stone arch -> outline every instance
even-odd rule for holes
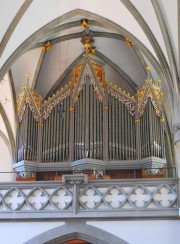
[[[138,47],[142,52],[149,60],[152,64],[157,72],[162,78],[166,83],[166,85],[169,89],[169,93],[170,93],[169,97],[170,99],[173,92],[171,83],[167,84],[167,80],[171,80],[170,75],[164,76],[163,70],[161,66],[157,60],[144,44],[131,33],[129,32],[121,26],[112,21],[111,20],[92,12],[86,11],[88,10],[79,9],[75,9],[51,21],[42,27],[25,40],[10,56],[4,64],[1,69],[1,73],[0,78],[4,76],[4,75],[10,67],[15,60],[19,57],[25,52],[32,48],[35,44],[38,40],[39,41],[46,36],[46,33],[50,34],[52,30],[49,30],[58,24],[61,24],[64,20],[72,17],[78,15],[84,15],[88,18],[92,18],[103,26],[112,30],[118,31],[118,33],[122,33],[124,35],[129,37],[133,42],[137,44]],[[151,35],[149,34],[148,38],[149,40],[151,36]]]
[[[174,91],[170,72],[168,68],[163,69],[161,62],[165,63],[165,58],[160,55],[160,64],[154,56],[144,44],[131,33],[125,29],[121,26],[111,20],[92,12],[82,9],[77,8],[66,13],[52,20],[48,23],[35,32],[24,41],[9,57],[3,65],[0,70],[0,80],[10,68],[13,63],[24,53],[30,49],[34,46],[36,42],[41,40],[51,33],[53,33],[51,29],[58,24],[60,24],[66,19],[79,15],[83,15],[90,19],[92,18],[103,27],[110,29],[129,37],[138,47],[139,50],[145,55],[152,65],[157,72],[164,83],[166,91],[168,96],[168,100],[172,111],[173,111],[173,97]],[[142,18],[136,18],[138,23],[144,31],[147,29],[147,26],[142,25]],[[147,38],[154,43],[155,40],[152,33],[148,30]],[[154,48],[156,53],[160,53],[158,51],[155,42]],[[135,12],[135,8],[131,6],[132,14],[134,9]],[[166,71],[166,73],[163,72]]]
[[[51,229],[33,238],[26,242],[24,243],[27,244],[39,244],[43,243],[52,244],[57,244],[64,243],[64,242],[76,239],[80,239],[94,244],[110,244],[108,243],[115,244],[127,244],[129,243],[120,238],[110,233],[93,226],[89,225],[84,222],[66,222],[65,225]]]

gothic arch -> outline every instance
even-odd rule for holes
[[[39,235],[33,238],[26,242],[24,243],[27,244],[39,244],[43,243],[52,244],[58,244],[75,239],[79,239],[95,244],[110,244],[108,243],[115,244],[127,244],[129,243],[120,238],[108,232],[102,230],[96,227],[94,227],[83,222],[66,222],[65,225],[58,227],[54,228]]]

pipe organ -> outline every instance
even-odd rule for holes
[[[71,82],[64,82],[47,100],[42,99],[41,95],[30,89],[28,83],[22,88],[22,92],[17,103],[17,124],[16,151],[14,169],[26,178],[31,179],[27,172],[33,172],[32,179],[34,180],[35,176],[34,172],[39,172],[39,180],[42,172],[52,173],[56,172],[56,179],[64,173],[81,172],[82,168],[87,175],[90,171],[94,176],[96,175],[102,179],[103,172],[106,172],[110,177],[113,175],[119,177],[119,170],[124,171],[120,173],[125,176],[125,171],[130,170],[126,173],[133,176],[136,169],[139,177],[146,173],[142,169],[154,167],[163,168],[167,162],[171,164],[172,156],[169,147],[169,137],[164,127],[164,119],[162,105],[162,99],[163,95],[160,84],[154,82],[150,77],[149,67],[146,67],[147,71],[147,78],[144,83],[136,92],[133,96],[113,83],[106,80],[103,65],[91,58],[96,50],[94,43],[93,32],[89,29],[87,20],[83,20],[82,25],[83,29],[81,42],[84,47],[83,59],[73,68]],[[52,174],[46,178],[47,179],[55,179]],[[58,170],[61,174],[57,175]]]
[[[171,160],[172,156],[168,147],[169,143],[169,137],[165,134],[163,110],[162,109],[162,99],[163,95],[160,85],[154,82],[150,77],[149,67],[147,67],[147,78],[142,86],[132,96],[124,90],[105,79],[105,73],[102,64],[96,61],[91,58],[95,51],[93,33],[89,28],[87,20],[82,20],[83,29],[81,42],[84,46],[84,52],[82,60],[73,68],[72,77],[72,81],[60,86],[54,94],[46,100],[42,99],[41,95],[31,90],[28,85],[22,87],[22,93],[17,103],[18,114],[17,115],[17,126],[16,151],[14,168],[23,175],[27,175],[24,171],[38,172],[49,172],[53,171],[68,172],[72,173],[72,171],[81,172],[84,167],[88,175],[89,169],[96,175],[101,178],[104,169],[110,175],[109,171],[114,170],[113,174],[119,177],[119,169],[124,170],[131,169],[127,174],[134,175],[134,169],[141,170],[136,173],[143,176],[143,168],[159,167],[162,168],[167,162]],[[50,178],[54,178],[51,174]]]
[[[61,171],[61,165],[67,169],[70,165],[83,160],[92,160],[96,165],[104,163],[104,167],[113,166],[113,168],[119,168],[123,163],[123,167],[135,167],[136,163],[141,162],[145,159],[153,161],[153,157],[160,162],[161,168],[166,162],[165,148],[165,143],[162,107],[162,93],[159,85],[157,85],[148,77],[143,86],[132,96],[112,83],[105,80],[103,66],[90,58],[89,55],[85,54],[82,61],[73,68],[73,81],[66,84],[58,90],[47,100],[42,100],[41,96],[33,91],[27,86],[23,87],[23,92],[18,102],[18,118],[16,150],[16,162],[25,161],[35,161],[40,167],[46,164],[57,165]]]

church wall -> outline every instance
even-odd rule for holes
[[[102,229],[106,231],[108,231],[117,236],[121,238],[131,244],[153,244],[151,243],[158,244],[179,244],[179,237],[180,221],[172,220],[144,220],[140,221],[111,221],[107,222],[98,221],[88,222],[86,223]]]
[[[86,224],[99,228],[112,234],[118,237],[131,244],[153,244],[179,244],[179,234],[180,222],[175,220],[143,220],[141,221],[90,221],[86,222]],[[12,222],[7,222],[3,223],[0,223],[1,235],[1,243],[15,244],[19,244],[23,243],[36,236],[44,232],[52,229],[59,226],[63,226],[64,222]]]
[[[5,143],[5,142],[1,136],[0,137],[0,181],[12,181],[13,179],[13,174],[7,173],[1,173],[4,172],[11,172],[12,170],[12,161],[11,156],[9,152],[8,146]]]

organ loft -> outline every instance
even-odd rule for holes
[[[96,179],[100,178],[109,179],[122,178],[126,175],[127,178],[141,177],[153,177],[153,173],[147,169],[155,168],[162,169],[170,164],[171,161],[166,134],[166,122],[163,114],[162,103],[163,96],[160,80],[154,82],[150,75],[150,68],[146,66],[147,78],[142,86],[138,88],[135,94],[130,94],[116,84],[107,80],[103,65],[99,60],[95,59],[93,55],[96,51],[93,33],[89,28],[87,21],[83,19],[82,24],[84,30],[82,34],[81,42],[84,47],[84,53],[81,61],[74,66],[70,81],[61,83],[57,90],[47,98],[43,99],[40,94],[30,89],[28,85],[29,75],[27,75],[27,82],[22,88],[22,93],[17,102],[18,113],[17,116],[17,130],[16,151],[14,168],[18,173],[17,180],[60,180],[63,174],[87,173],[90,179]],[[45,46],[50,47],[50,42]]]

